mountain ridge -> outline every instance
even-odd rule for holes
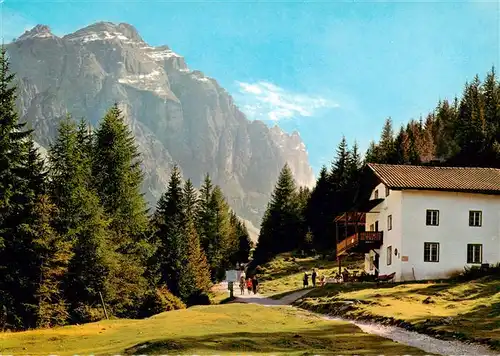
[[[150,46],[133,26],[125,23],[98,22],[61,37],[54,35],[48,26],[38,25],[22,34],[18,39],[7,45],[13,71],[18,74],[19,88],[18,105],[22,119],[27,121],[34,127],[37,143],[46,148],[55,134],[58,121],[68,113],[76,117],[86,117],[94,127],[113,103],[118,102],[134,134],[143,157],[143,168],[145,172],[145,183],[143,189],[152,207],[165,188],[172,166],[177,162],[186,178],[192,178],[194,185],[199,185],[207,171],[215,184],[220,185],[229,202],[238,215],[258,226],[280,170],[286,162],[290,165],[299,185],[313,186],[314,178],[305,146],[298,133],[287,134],[277,126],[271,128],[261,121],[251,121],[239,110],[232,97],[217,81],[198,70],[189,69],[184,58],[166,45]]]

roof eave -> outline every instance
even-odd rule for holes
[[[486,190],[464,189],[441,188],[417,187],[409,187],[391,186],[387,185],[389,189],[398,191],[401,190],[408,190],[431,191],[453,192],[462,193],[481,194],[490,195],[500,195],[500,190]]]
[[[392,189],[396,190],[396,188],[391,188],[387,182],[377,171],[372,165],[371,163],[368,163],[367,166],[375,175],[380,181],[390,189]]]

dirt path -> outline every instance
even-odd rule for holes
[[[335,318],[319,314],[314,314],[320,317],[329,320],[349,322],[359,327],[363,332],[380,336],[408,346],[415,347],[429,353],[441,355],[472,355],[477,356],[481,355],[490,356],[499,355],[499,353],[493,351],[482,345],[470,344],[459,341],[447,341],[438,339],[401,328],[393,326],[385,326],[374,323],[357,322],[340,318]],[[267,306],[289,306],[293,308],[291,304],[312,290],[301,290],[287,295],[281,299],[275,300],[258,293],[256,294],[235,295],[236,302],[257,304]]]
[[[282,298],[278,300],[273,299],[266,297],[259,293],[255,294],[248,295],[250,294],[238,295],[240,294],[235,295],[236,298],[236,302],[257,304],[267,306],[282,306],[291,305],[295,301],[299,299],[312,290],[309,289],[307,290],[303,290],[299,291],[289,294]],[[247,291],[244,292],[247,293]]]

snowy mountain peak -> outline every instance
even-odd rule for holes
[[[124,23],[117,24],[110,22],[98,22],[63,37],[65,39],[85,43],[97,41],[111,41],[115,40],[127,44],[144,44],[143,40],[135,28],[131,25]]]
[[[21,41],[32,38],[52,38],[57,37],[52,34],[50,29],[49,27],[45,25],[40,24],[29,30],[25,31],[18,39],[17,41]]]

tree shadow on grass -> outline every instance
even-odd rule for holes
[[[452,288],[460,284],[453,282],[426,285],[421,288],[413,288],[407,291],[403,290],[393,292],[390,296],[394,298],[416,296],[418,295],[428,297],[442,297],[446,300],[450,301],[461,301],[478,299],[483,298],[488,298],[493,296],[500,291],[500,282],[496,281],[491,282],[477,282],[471,284],[471,288],[464,289],[463,291],[457,290],[450,292]]]
[[[395,298],[421,296],[430,297],[434,296],[441,297],[450,301],[460,301],[491,297],[500,291],[500,280],[493,280],[489,281],[481,281],[460,283],[448,281],[444,283],[433,282],[430,284],[426,281],[391,283],[355,282],[351,283],[329,284],[324,287],[313,290],[306,297],[333,297],[341,293],[346,293],[370,289],[373,293],[375,302],[377,297],[377,290],[390,289],[390,288],[403,287],[409,284],[416,285],[420,284],[423,286],[419,288],[413,287],[407,290],[402,289],[391,291],[390,297]],[[451,293],[447,292],[457,285],[470,283],[471,287],[463,290],[455,290]]]
[[[153,340],[135,345],[123,351],[125,355],[140,354],[156,354],[172,352],[190,353],[195,351],[207,353],[228,352],[254,352],[275,354],[280,353],[286,354],[300,352],[311,355],[319,353],[324,354],[354,354],[361,355],[374,354],[399,355],[403,354],[422,355],[427,354],[419,349],[408,347],[374,335],[365,334],[352,325],[338,324],[310,330],[295,332],[241,332],[214,334],[195,337],[190,337]]]
[[[465,336],[485,341],[490,341],[489,344],[499,350],[500,350],[500,302],[497,302],[490,305],[479,305],[469,312],[467,313],[457,315],[451,318],[432,318],[425,321],[424,324],[435,324],[434,329],[438,330],[442,330],[455,332]]]

